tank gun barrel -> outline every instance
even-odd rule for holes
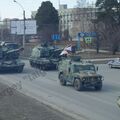
[[[24,48],[23,47],[19,47],[21,48],[9,50],[5,53],[8,54],[16,52],[17,53],[18,51],[18,53],[24,50]]]
[[[10,59],[18,59],[20,55],[20,52],[23,51],[23,47],[19,47],[21,48],[9,50],[3,53],[3,59],[7,59],[5,60]]]

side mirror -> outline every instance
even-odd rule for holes
[[[118,96],[117,100],[117,104],[120,108],[120,96]]]
[[[70,66],[72,63],[70,60],[69,62]]]
[[[96,68],[96,71],[98,71],[99,67],[98,69],[98,65]]]
[[[69,74],[71,72],[71,68],[69,66],[68,70]]]

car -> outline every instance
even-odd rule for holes
[[[59,69],[58,76],[59,80],[61,85],[66,86],[68,82],[69,83],[74,86],[74,88],[78,91],[83,90],[83,88],[85,88],[94,87],[96,91],[97,90],[101,90],[102,88],[102,86],[103,76],[99,74],[97,74],[97,70],[94,64],[89,62],[83,61],[82,62],[80,57],[80,59],[76,56],[73,57],[73,58],[61,60],[59,63],[58,71]]]
[[[118,96],[117,100],[117,104],[120,108],[120,96]]]
[[[110,68],[120,68],[120,58],[115,58],[117,59],[112,60],[107,63],[108,64]]]

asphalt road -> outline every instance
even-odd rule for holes
[[[19,92],[14,89],[10,88],[6,85],[0,83],[0,120],[74,120],[73,118],[66,115],[65,114],[54,109],[51,109],[51,107],[40,102],[35,99],[25,95]],[[18,84],[17,83],[17,88],[20,89],[20,85]]]
[[[1,82],[6,84],[12,87],[16,85],[16,89],[21,92],[42,102],[60,111],[77,119],[82,120],[119,120],[120,118],[120,110],[117,105],[116,102],[117,96],[119,96],[120,94],[120,69],[111,69],[106,65],[103,64],[99,65],[99,73],[104,76],[103,87],[104,88],[100,91],[96,91],[92,89],[88,89],[81,92],[75,91],[73,87],[69,85],[69,86],[65,87],[60,85],[57,77],[58,75],[57,71],[37,72],[39,71],[30,67],[28,62],[26,60],[26,65],[24,70],[23,73],[19,74],[12,74],[8,73],[4,74],[0,74],[0,78]]]

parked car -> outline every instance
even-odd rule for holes
[[[117,104],[120,108],[120,95],[117,99]]]
[[[107,63],[108,64],[110,68],[120,68],[120,58],[115,58],[117,59],[112,60]]]

